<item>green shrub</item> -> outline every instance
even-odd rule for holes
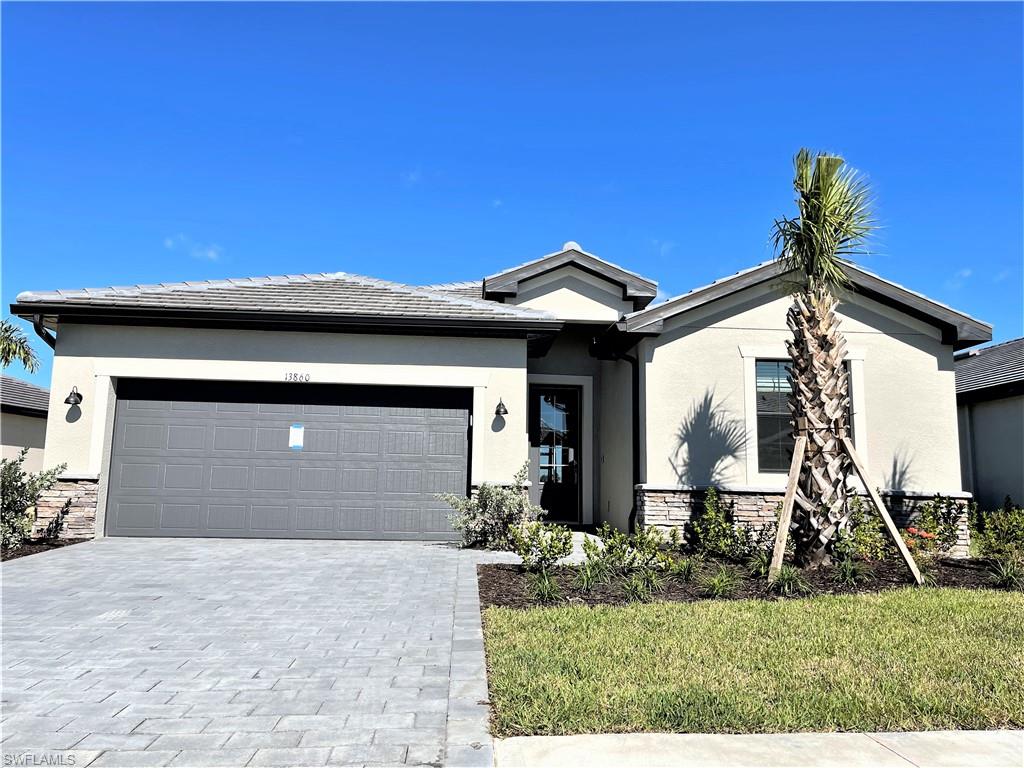
[[[462,534],[462,546],[480,546],[492,549],[508,550],[512,548],[510,532],[528,523],[538,520],[544,513],[543,509],[531,504],[524,490],[528,475],[529,465],[525,464],[516,475],[510,488],[483,483],[474,499],[452,494],[440,494],[436,497],[454,509],[449,518],[453,527]]]
[[[860,496],[854,496],[849,505],[850,515],[847,530],[841,531],[834,546],[834,553],[839,560],[858,557],[871,561],[883,560],[895,553],[895,548],[880,516],[870,511]]]
[[[697,555],[693,555],[689,557],[676,559],[671,562],[666,570],[669,577],[680,583],[687,583],[693,580],[698,567],[701,563],[701,558]]]
[[[597,532],[601,544],[589,539],[584,539],[583,548],[587,563],[593,563],[602,573],[613,574],[624,576],[641,569],[658,569],[666,566],[667,560],[662,548],[665,543],[665,538],[658,528],[646,527],[631,535],[627,534],[612,527],[606,521]]]
[[[780,569],[774,580],[769,583],[769,590],[774,593],[783,596],[807,595],[813,592],[811,585],[807,582],[799,568],[785,563]]]
[[[754,552],[747,558],[746,565],[751,576],[762,579],[767,578],[769,571],[772,557],[772,553],[765,549],[761,549]]]
[[[572,552],[572,532],[564,526],[550,525],[534,521],[510,530],[510,538],[514,551],[520,556],[526,569],[530,571],[546,571]]]
[[[701,554],[740,561],[748,557],[758,550],[771,547],[775,537],[775,525],[768,525],[753,529],[746,526],[736,525],[731,521],[731,514],[720,498],[716,489],[707,488],[702,508],[689,525],[689,544],[691,549]]]
[[[652,590],[648,581],[641,572],[630,574],[623,582],[623,588],[626,599],[630,602],[649,602],[652,597]]]
[[[713,574],[704,577],[701,582],[704,595],[711,598],[722,599],[732,597],[737,591],[739,587],[739,578],[733,570],[725,566],[719,566],[718,570]]]
[[[853,587],[866,582],[871,578],[871,574],[863,564],[862,562],[851,557],[838,560],[832,573],[832,577],[835,582],[842,585]]]
[[[957,544],[959,533],[959,520],[966,512],[964,503],[941,495],[937,495],[932,499],[921,505],[914,527],[935,537],[934,542],[934,547],[943,552],[948,552]]]
[[[561,597],[561,591],[559,585],[553,576],[548,571],[539,571],[531,574],[531,579],[530,584],[531,592],[535,599],[542,603],[554,603]]]
[[[999,558],[1012,557],[1024,557],[1024,509],[1007,504],[1003,509],[996,511],[975,513],[972,537],[978,552],[983,556]]]
[[[1024,591],[1024,560],[1015,556],[1004,556],[993,560],[989,566],[992,584],[998,588],[1020,591]]]
[[[0,543],[4,549],[16,549],[31,532],[33,521],[33,511],[40,494],[45,490],[52,488],[60,474],[66,468],[63,464],[48,471],[37,473],[25,472],[23,464],[29,449],[25,448],[13,459],[3,459],[0,463]],[[63,516],[58,513],[58,519],[62,520]]]

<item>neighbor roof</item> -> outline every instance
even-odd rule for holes
[[[266,321],[274,318],[341,323],[360,321],[370,324],[463,325],[542,326],[560,323],[549,314],[544,312],[346,273],[326,273],[112,287],[105,288],[21,293],[12,309],[13,313],[23,316],[42,315],[48,318],[63,316],[98,316],[113,317],[159,315],[184,318],[228,314]]]
[[[0,406],[4,412],[15,413],[45,417],[48,409],[49,395],[49,390],[34,385],[25,381],[4,375],[0,379]]]
[[[974,350],[956,357],[955,362],[956,390],[957,394],[1024,382],[1024,338],[1019,338],[998,344]]]
[[[891,306],[942,329],[944,343],[952,344],[958,349],[991,340],[992,327],[988,324],[850,263],[846,263],[844,268],[854,291]],[[620,329],[629,332],[643,332],[659,328],[665,320],[756,285],[782,278],[786,271],[779,261],[771,260],[760,264],[640,311],[626,315]]]
[[[481,280],[474,281],[462,281],[420,286],[424,289],[462,297],[483,300],[483,285]]]

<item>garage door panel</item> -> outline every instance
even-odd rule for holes
[[[182,400],[132,395],[160,389],[160,383],[121,382],[130,395],[119,399],[116,409],[106,528],[109,535],[428,539],[456,538],[448,520],[449,509],[433,497],[437,493],[467,492],[469,392],[453,390],[259,385],[224,385],[176,382],[164,386]],[[290,448],[291,427],[302,425],[302,449]]]

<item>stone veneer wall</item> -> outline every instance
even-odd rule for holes
[[[95,533],[95,527],[98,489],[98,478],[60,477],[53,488],[42,493],[36,506],[36,517],[32,533],[34,537],[42,534],[48,524],[68,504],[68,511],[57,538],[92,538]]]
[[[705,489],[660,489],[636,487],[637,523],[665,529],[684,527],[703,507]],[[738,491],[718,490],[719,498],[731,512],[733,523],[758,529],[777,521],[776,511],[783,502],[783,493],[751,490]],[[897,526],[902,529],[912,524],[918,515],[918,507],[934,497],[929,495],[892,493],[883,495],[883,499]],[[963,499],[964,511],[958,522],[958,540],[950,554],[955,557],[968,557],[970,541],[966,507],[969,500]]]

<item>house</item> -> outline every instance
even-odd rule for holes
[[[559,251],[473,282],[412,286],[344,273],[281,276],[20,294],[12,308],[55,348],[52,383],[56,403],[79,398],[48,425],[46,463],[68,465],[62,481],[40,505],[41,520],[72,497],[74,527],[100,535],[443,539],[454,536],[438,492],[470,493],[483,482],[508,483],[523,464],[530,463],[530,492],[555,521],[579,524],[685,524],[708,485],[718,487],[739,521],[759,525],[771,519],[783,489],[792,444],[785,407],[786,310],[790,304],[777,262],[765,263],[656,305],[657,282],[568,243]],[[854,441],[880,487],[901,507],[937,492],[965,498],[960,485],[953,352],[991,339],[990,326],[852,265],[851,286],[840,307],[852,384]]]
[[[959,354],[955,358],[956,387],[963,487],[972,492],[982,509],[991,510],[1002,506],[1007,495],[1018,505],[1024,504],[1024,337]]]
[[[28,450],[23,466],[26,471],[37,472],[43,468],[44,450],[49,399],[49,391],[18,379],[3,375],[0,380],[0,444],[3,459],[12,459],[17,457],[24,448]]]

